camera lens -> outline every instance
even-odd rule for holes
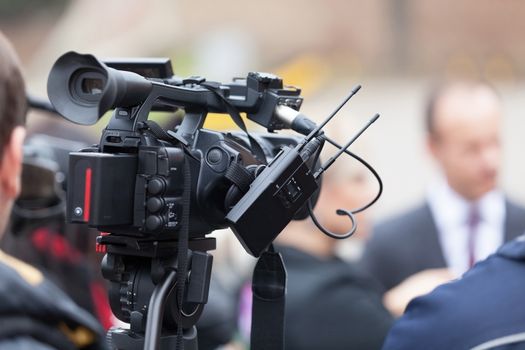
[[[105,82],[101,79],[93,78],[83,78],[81,83],[81,87],[82,91],[83,92],[87,94],[96,95],[102,93],[102,91],[104,87]]]

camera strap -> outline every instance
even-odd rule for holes
[[[225,173],[225,178],[232,182],[244,195],[249,189],[250,185],[253,181],[255,179],[255,175],[238,162],[232,162],[228,168]]]
[[[144,129],[149,131],[152,135],[158,139],[168,142],[173,143],[178,140],[173,136],[167,132],[155,122],[151,120],[148,120],[141,122],[142,123],[139,128],[140,129]]]
[[[181,221],[181,229],[179,233],[178,240],[177,272],[176,291],[178,307],[177,320],[177,340],[176,338],[177,349],[182,350],[184,349],[182,320],[182,314],[185,285],[187,277],[188,263],[189,230],[190,202],[190,189],[191,177],[188,160],[185,156],[184,167],[184,189],[182,199],[183,214]]]
[[[273,244],[270,248],[261,255],[256,264],[253,275],[252,286],[252,293],[253,297],[252,312],[251,338],[250,342],[252,350],[258,350],[267,349],[280,350],[284,349],[284,321],[285,305],[286,283],[286,271],[281,254],[277,252],[273,249]]]
[[[253,153],[258,160],[266,164],[266,157],[263,150],[257,140],[250,135],[242,118],[238,110],[232,105],[229,100],[222,95],[220,88],[220,84],[215,82],[206,82],[201,83],[200,85],[205,88],[214,93],[222,102],[226,108],[227,112],[238,127],[247,135],[250,148]]]

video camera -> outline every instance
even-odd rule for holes
[[[122,321],[131,323],[131,331],[115,330],[112,337],[116,348],[152,348],[162,330],[190,330],[198,318],[207,299],[212,258],[206,251],[215,249],[215,240],[205,236],[216,229],[230,227],[249,254],[260,257],[284,227],[293,219],[305,219],[309,214],[324,232],[313,216],[312,208],[319,190],[321,175],[349,145],[377,118],[378,114],[343,148],[324,135],[322,128],[361,87],[356,87],[343,103],[318,127],[298,112],[303,101],[298,88],[284,86],[282,80],[275,75],[253,72],[228,84],[207,81],[201,77],[182,78],[174,76],[169,59],[100,61],[94,56],[69,52],[60,57],[53,66],[48,81],[48,95],[56,111],[72,122],[85,125],[95,124],[109,109],[115,109],[98,145],[70,154],[66,213],[69,221],[87,224],[103,232],[97,239],[98,248],[107,252],[102,268],[104,277],[111,281],[110,301],[113,312]],[[183,123],[174,130],[165,130],[147,118],[151,111],[184,109]],[[219,132],[202,128],[208,113],[228,114],[243,132]],[[326,140],[339,147],[339,152],[322,166],[319,160],[319,154]],[[270,131],[264,135],[248,133],[240,113]],[[273,132],[290,127],[307,137],[279,135]],[[174,344],[174,337],[160,339],[162,347]],[[347,215],[353,220],[352,212],[339,210],[338,215]],[[145,333],[146,339],[131,335]]]

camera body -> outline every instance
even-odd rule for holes
[[[183,211],[182,195],[185,188],[190,188],[189,239],[202,237],[216,229],[231,227],[247,251],[258,257],[292,218],[305,218],[307,214],[305,203],[320,186],[309,169],[315,166],[314,156],[303,159],[297,146],[302,141],[300,137],[277,135],[273,131],[288,127],[285,119],[280,117],[278,106],[297,111],[303,102],[298,88],[284,87],[281,79],[271,74],[251,72],[245,79],[237,79],[228,84],[209,82],[200,77],[181,78],[164,75],[172,73],[169,60],[117,62],[108,62],[121,70],[111,68],[94,57],[70,52],[59,58],[53,67],[48,82],[48,94],[57,111],[71,121],[81,124],[94,124],[108,109],[114,109],[111,119],[102,134],[99,144],[70,155],[67,212],[69,222],[84,223],[113,235],[112,239],[100,238],[99,243],[118,247],[115,237],[120,236],[126,242],[130,237],[151,242],[176,240]],[[185,115],[181,125],[167,132],[148,120],[151,110],[184,109]],[[203,129],[204,120],[209,112],[228,114],[245,132],[227,133]],[[263,126],[272,133],[252,135],[247,133],[239,112],[245,112],[248,118]],[[278,193],[272,190],[253,195],[252,183],[260,174],[269,181],[266,186],[280,186]],[[279,164],[293,165],[292,158],[302,167],[301,174],[277,169]],[[149,256],[152,252],[130,247],[134,255]],[[235,206],[251,190],[250,201],[244,200],[241,208]],[[190,173],[190,183],[185,183],[183,175],[186,167]],[[286,193],[293,190],[293,201]],[[152,75],[146,78],[136,73]],[[266,213],[259,210],[267,206]],[[286,156],[281,150],[289,150]],[[281,175],[275,176],[276,168]]]
[[[225,175],[231,167],[243,166],[254,179],[257,172],[266,166],[252,155],[241,135],[201,129],[195,137],[190,156],[186,154],[181,147],[145,135],[134,153],[115,153],[99,152],[99,148],[90,148],[70,154],[70,179],[67,204],[67,218],[70,222],[85,223],[103,232],[163,240],[176,239],[182,212],[182,197],[184,186],[191,186],[190,226],[190,238],[202,236],[214,230],[227,227],[229,222],[224,218],[239,198],[228,194],[234,185]],[[257,137],[270,161],[281,148],[295,146],[298,142],[298,138],[266,134]],[[189,167],[192,179],[190,184],[184,184],[183,169]]]

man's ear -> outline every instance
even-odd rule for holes
[[[5,144],[0,165],[0,183],[1,189],[5,197],[12,199],[16,198],[20,192],[21,186],[21,177],[23,154],[23,144],[26,133],[25,128],[21,126],[16,126],[12,132],[9,141]]]

